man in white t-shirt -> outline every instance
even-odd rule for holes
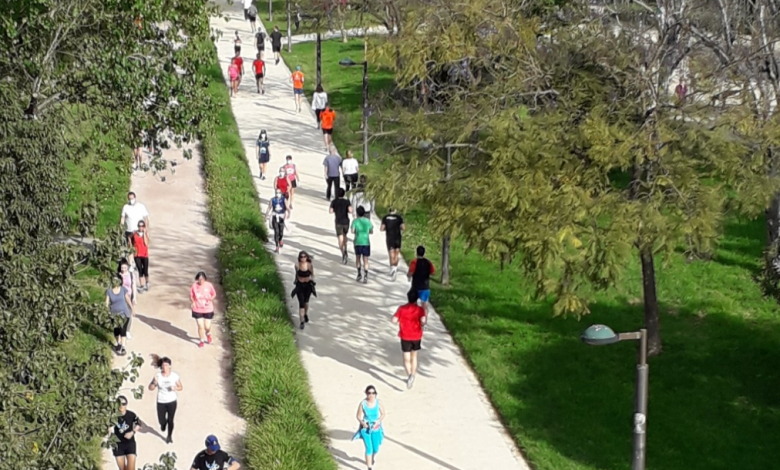
[[[141,220],[145,222],[146,232],[149,232],[149,222],[148,218],[149,214],[144,204],[136,201],[136,196],[134,192],[128,192],[128,204],[124,205],[122,209],[120,222],[125,228],[125,237],[127,244],[132,243],[132,238],[133,234],[138,228],[138,224]]]

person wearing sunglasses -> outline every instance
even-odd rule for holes
[[[314,288],[315,284],[313,279],[314,275],[314,271],[311,257],[304,251],[300,251],[297,262],[295,264],[295,286],[292,292],[292,297],[297,297],[299,304],[300,329],[303,330],[305,323],[309,323],[308,311],[310,298],[312,294],[317,295]]]
[[[369,385],[365,390],[366,398],[360,402],[357,412],[357,419],[360,424],[360,428],[358,432],[364,443],[365,447],[365,460],[368,470],[372,470],[378,452],[383,440],[384,434],[382,423],[385,417],[385,410],[382,404],[378,399],[376,389],[373,385]]]
[[[135,251],[134,260],[138,274],[139,282],[137,289],[138,292],[149,291],[149,256],[148,252],[149,242],[149,236],[146,228],[146,224],[143,220],[138,222],[137,231],[133,233],[132,242]]]
[[[114,425],[110,428],[109,432],[113,432],[118,441],[113,451],[114,456],[119,470],[135,470],[136,458],[137,457],[135,436],[141,425],[141,421],[134,412],[127,410],[128,400],[123,396],[118,396],[119,411],[119,415]]]

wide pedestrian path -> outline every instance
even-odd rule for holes
[[[161,454],[171,452],[177,455],[177,469],[189,469],[195,455],[204,449],[205,438],[210,434],[216,434],[225,450],[240,456],[243,448],[244,422],[238,415],[237,399],[232,384],[232,363],[229,338],[222,328],[225,299],[220,285],[218,266],[215,255],[220,240],[211,233],[199,150],[193,146],[193,158],[187,162],[182,158],[180,149],[164,150],[164,157],[178,162],[175,175],[167,174],[165,183],[150,173],[134,172],[131,184],[139,202],[145,204],[149,212],[150,260],[150,290],[139,295],[134,319],[130,331],[133,339],[127,341],[127,356],[114,358],[115,368],[125,368],[132,353],[140,354],[145,361],[135,382],[126,381],[120,393],[129,399],[128,410],[135,412],[145,424],[137,435],[137,468],[158,462]],[[149,355],[153,353],[171,358],[173,371],[179,374],[183,387],[178,396],[172,445],[164,443],[166,434],[160,430],[156,410],[156,391],[149,392],[146,387],[158,371],[150,365]],[[198,271],[205,271],[217,290],[216,309],[212,331],[213,343],[199,350],[195,320],[191,318],[189,289]],[[115,470],[117,466],[110,451],[103,451],[103,470]],[[130,389],[143,385],[145,391],[142,400],[135,400]]]
[[[323,172],[324,144],[309,105],[305,104],[301,114],[295,111],[289,67],[282,62],[275,66],[270,53],[270,43],[266,45],[267,70],[264,95],[257,94],[249,68],[256,53],[249,23],[244,20],[240,5],[220,2],[230,21],[212,17],[211,26],[223,32],[217,43],[220,62],[224,74],[234,53],[232,40],[237,29],[243,41],[242,55],[248,70],[232,105],[264,212],[272,191],[273,172],[267,180],[260,180],[254,144],[261,129],[267,129],[271,145],[270,171],[278,170],[286,155],[292,155],[301,176],[291,217],[292,233],[285,234],[285,249],[275,258],[288,293],[292,290],[293,264],[300,249],[313,255],[319,298],[312,297],[309,314],[311,321],[302,332],[296,328],[296,338],[317,405],[324,417],[324,425],[331,440],[330,449],[341,469],[365,469],[362,441],[350,441],[357,426],[355,415],[365,387],[370,384],[376,387],[387,412],[385,423],[386,438],[377,460],[376,469],[455,470],[511,470],[528,468],[505,431],[471,371],[437,315],[433,311],[423,341],[418,376],[413,389],[407,391],[396,326],[390,323],[391,316],[405,300],[408,284],[405,278],[406,265],[401,266],[398,278],[394,283],[388,277],[388,257],[378,221],[374,220],[370,279],[366,286],[355,281],[354,255],[350,253],[350,265],[343,265],[336,241],[333,216],[328,213]],[[297,326],[297,302],[287,297],[291,317]]]

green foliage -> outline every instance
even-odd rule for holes
[[[311,396],[306,373],[301,363],[284,299],[285,293],[271,254],[263,247],[267,234],[256,191],[248,166],[220,67],[214,50],[211,65],[201,72],[209,81],[208,92],[221,107],[215,126],[205,132],[202,138],[210,216],[214,231],[221,239],[218,256],[222,270],[220,277],[227,297],[227,319],[232,341],[234,385],[238,394],[241,413],[247,421],[246,442],[246,466],[251,469],[334,470],[336,466],[324,444],[327,438],[321,426],[322,419]]]

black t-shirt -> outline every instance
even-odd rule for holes
[[[263,46],[264,45],[265,37],[265,33],[261,31],[256,34],[256,39],[257,43],[259,46]]]
[[[191,467],[200,470],[226,470],[234,460],[231,456],[224,451],[220,450],[210,456],[205,450],[196,455]]]
[[[401,239],[401,226],[404,222],[402,217],[398,214],[388,214],[382,219],[382,223],[385,227],[386,235],[387,239]]]
[[[135,438],[135,434],[129,439],[125,439],[124,434],[134,430],[135,426],[139,425],[140,421],[136,414],[131,411],[127,410],[124,415],[118,417],[116,422],[114,425],[114,433],[120,442],[133,442]]]
[[[336,224],[343,225],[349,225],[350,223],[348,210],[351,205],[350,201],[345,198],[337,198],[332,201],[330,206],[334,211],[335,216]]]
[[[271,41],[274,46],[279,47],[281,46],[282,34],[280,31],[275,31],[270,34]]]
[[[414,272],[412,276],[412,287],[416,290],[426,290],[430,288],[431,264],[429,260],[423,257],[424,258],[416,258]]]

